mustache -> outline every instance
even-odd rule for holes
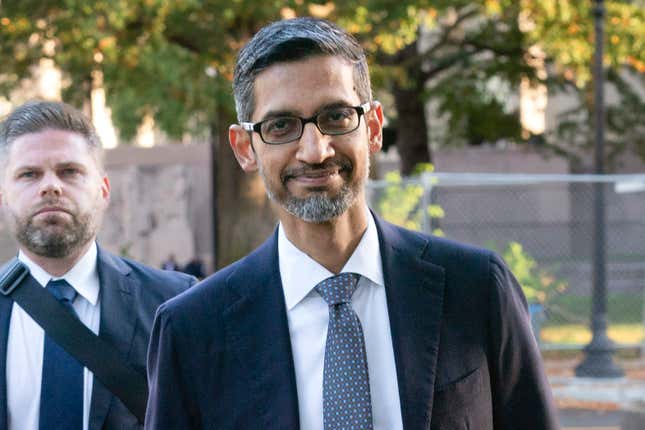
[[[55,199],[49,199],[43,201],[31,212],[31,216],[34,216],[46,209],[50,209],[54,208],[65,212],[73,215],[73,209],[59,200]]]
[[[282,172],[281,177],[282,182],[284,183],[291,179],[300,176],[318,173],[322,171],[334,170],[343,171],[351,171],[353,167],[352,163],[346,159],[331,159],[322,163],[314,164],[304,164],[297,167],[287,168]]]

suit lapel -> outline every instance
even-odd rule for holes
[[[0,295],[0,429],[4,429],[8,428],[7,415],[7,395],[6,372],[7,353],[10,318],[12,310],[13,301],[4,296]]]
[[[375,217],[379,236],[390,322],[397,373],[404,429],[427,429],[430,425],[442,313],[444,286],[444,269],[421,258],[428,246],[428,240],[406,232],[380,221]]]
[[[136,315],[134,307],[132,289],[134,280],[127,276],[130,269],[119,260],[99,248],[97,266],[100,285],[100,303],[101,311],[100,320],[99,337],[103,339],[115,347],[126,359],[134,336]],[[89,430],[98,430],[102,428],[108,413],[113,394],[103,386],[103,384],[94,377],[93,384],[89,424]]]
[[[249,392],[256,396],[255,403],[258,407],[261,418],[258,428],[280,428],[299,429],[299,419],[296,383],[286,311],[279,269],[277,249],[277,229],[274,235],[242,263],[241,267],[232,274],[227,283],[229,288],[237,297],[224,315],[228,337],[227,342],[234,349],[237,359],[241,362],[240,371],[250,373],[249,381],[255,386],[250,387]]]

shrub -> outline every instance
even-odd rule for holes
[[[387,184],[384,191],[377,204],[377,209],[379,213],[384,219],[388,221],[406,228],[419,231],[423,230],[423,221],[425,215],[432,219],[439,219],[444,217],[444,211],[439,205],[433,204],[424,204],[423,200],[424,190],[424,186],[417,183],[405,183],[399,172],[388,172],[385,176],[385,180]],[[424,173],[433,171],[433,165],[426,163],[421,163],[416,166],[414,176],[418,177]],[[435,229],[431,232],[436,235],[443,235],[440,229]]]
[[[529,303],[535,303],[546,304],[554,297],[563,292],[568,288],[568,282],[556,279],[554,275],[547,270],[539,268],[537,262],[525,251],[520,243],[512,241],[507,246],[502,255],[508,266],[519,282]]]

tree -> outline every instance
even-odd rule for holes
[[[556,75],[549,82],[558,86],[582,88],[589,60],[591,20],[586,0],[554,0],[538,1],[488,0],[481,2],[458,0],[347,0],[343,2],[292,0],[265,2],[254,0],[99,0],[90,3],[84,0],[3,0],[0,6],[0,94],[7,95],[42,57],[52,59],[64,74],[67,85],[62,98],[77,105],[85,103],[98,76],[102,76],[115,122],[125,140],[133,135],[144,116],[152,116],[159,127],[175,138],[187,133],[210,133],[217,166],[217,200],[221,215],[218,221],[219,263],[224,264],[244,255],[264,237],[274,221],[258,178],[246,176],[240,171],[227,145],[226,127],[235,121],[230,85],[236,53],[250,36],[268,22],[284,17],[310,14],[333,19],[360,39],[370,54],[375,91],[379,94],[392,93],[393,122],[398,128],[398,145],[403,161],[403,174],[408,174],[417,163],[431,160],[424,106],[431,99],[449,119],[450,141],[460,138],[475,144],[502,138],[518,139],[519,129],[516,112],[507,112],[497,91],[488,84],[493,79],[512,89],[525,77],[537,80],[528,48],[540,42]],[[627,64],[643,73],[643,11],[636,5],[608,2],[613,29],[608,31],[611,65]],[[616,126],[630,131],[632,122],[639,120],[637,109],[611,116]],[[531,22],[531,29],[522,28],[522,20]],[[631,97],[632,106],[638,106],[638,98]]]
[[[411,91],[423,93],[423,83],[433,71],[422,71],[423,57],[411,57],[402,69],[394,64],[397,49],[407,52],[416,46],[421,12],[429,10],[430,16],[423,22],[435,22],[428,2],[347,1],[343,3],[292,1],[263,2],[244,0],[233,2],[217,0],[98,0],[89,4],[83,0],[4,0],[0,22],[1,52],[3,60],[0,64],[0,91],[6,94],[28,75],[29,68],[43,57],[53,59],[68,81],[62,98],[79,106],[87,101],[95,79],[100,75],[106,89],[114,121],[125,139],[132,137],[144,116],[151,115],[159,127],[172,136],[180,136],[185,132],[210,131],[217,163],[217,200],[221,209],[218,230],[220,263],[227,263],[244,254],[261,240],[274,221],[257,179],[242,174],[226,145],[226,126],[234,121],[230,85],[235,55],[244,42],[265,23],[289,15],[315,14],[338,20],[345,27],[359,35],[366,45],[385,66],[377,71],[376,87],[387,81],[392,83],[398,102],[402,152],[406,160],[422,161],[429,158],[421,98],[405,96]],[[455,6],[468,10],[465,2],[437,2],[444,12]],[[446,63],[459,64],[457,53]],[[265,227],[258,230],[258,219],[265,219]],[[433,66],[433,70],[445,69],[447,65]],[[403,103],[409,99],[412,107],[408,109]]]
[[[27,67],[43,55],[53,57],[71,82],[82,83],[68,86],[64,98],[78,103],[86,97],[92,85],[92,70],[102,71],[114,118],[123,136],[131,138],[144,115],[152,115],[162,129],[174,136],[208,127],[216,106],[231,110],[229,82],[236,52],[244,41],[266,22],[288,15],[314,14],[335,20],[358,36],[372,55],[376,88],[385,88],[393,94],[399,147],[403,160],[403,173],[408,174],[416,162],[430,161],[424,105],[428,98],[439,99],[441,111],[450,113],[454,134],[464,137],[464,130],[475,136],[470,139],[477,142],[506,135],[518,135],[517,127],[504,127],[501,133],[480,119],[484,112],[508,124],[510,118],[501,114],[501,107],[482,84],[492,75],[516,83],[520,75],[531,72],[522,61],[522,35],[517,26],[518,7],[511,0],[490,0],[482,3],[459,0],[386,2],[381,0],[359,0],[340,2],[308,1],[278,1],[270,3],[254,1],[181,0],[97,1],[90,4],[81,0],[56,0],[48,2],[10,0],[3,5],[8,24],[2,27],[2,35],[8,38],[2,53],[12,60],[1,69],[14,71],[4,88],[15,85],[17,76],[24,76]],[[426,83],[434,78],[434,85],[426,89]],[[467,100],[468,110],[458,105]],[[432,41],[428,47],[419,48],[426,41]]]
[[[515,112],[506,112],[504,106],[487,83],[493,77],[510,86],[517,86],[522,76],[531,76],[533,71],[525,61],[524,36],[518,26],[519,7],[515,1],[493,0],[482,2],[452,0],[448,1],[404,1],[396,2],[368,1],[338,2],[329,15],[359,36],[372,55],[377,88],[386,89],[392,94],[397,134],[397,145],[402,163],[401,170],[404,175],[412,173],[416,164],[432,161],[428,138],[433,132],[432,125],[424,112],[427,101],[434,100],[440,111],[448,117],[450,132],[446,139],[452,141],[464,139],[474,144],[506,138],[519,138],[520,130]]]
[[[487,84],[495,81],[515,93],[522,80],[548,84],[552,95],[566,90],[580,98],[579,107],[563,114],[557,132],[546,137],[550,148],[571,160],[573,165],[585,164],[590,153],[591,63],[593,52],[593,21],[590,0],[526,0],[518,1],[490,0],[479,2],[451,0],[406,2],[350,1],[331,9],[330,16],[358,34],[373,55],[379,86],[390,89],[394,99],[398,136],[397,145],[402,158],[402,173],[409,174],[416,163],[432,160],[427,143],[427,125],[433,134],[432,124],[424,114],[424,105],[433,100],[448,120],[447,142],[465,140],[471,144],[504,139],[521,142],[519,121],[515,112],[506,112],[504,95],[495,94],[500,86],[492,87]],[[608,108],[608,157],[610,162],[627,151],[642,154],[645,118],[643,97],[634,90],[634,82],[644,85],[645,58],[643,41],[645,37],[645,8],[642,0],[629,1],[605,1],[607,9],[607,52],[608,80],[619,95],[618,102]],[[536,66],[542,59],[546,64],[549,74],[543,77]]]
[[[202,133],[209,130],[212,142],[214,163],[214,193],[216,197],[218,220],[216,227],[218,247],[216,252],[220,266],[243,256],[261,241],[274,224],[274,217],[266,200],[259,179],[242,174],[228,147],[226,133],[228,124],[235,122],[230,84],[236,52],[246,40],[266,22],[280,18],[280,8],[256,1],[178,0],[100,0],[90,3],[83,0],[53,0],[46,2],[35,0],[10,0],[1,3],[0,32],[0,77],[0,91],[6,96],[41,58],[51,58],[62,71],[67,84],[62,99],[77,105],[86,104],[97,72],[101,73],[114,121],[124,139],[132,137],[144,116],[151,115],[159,127],[171,136],[179,137],[185,132]]]
[[[591,172],[593,163],[593,143],[591,121],[593,110],[593,85],[591,71],[593,56],[594,23],[591,10],[592,2],[584,0],[523,0],[523,11],[529,43],[540,45],[544,51],[549,72],[547,82],[553,92],[565,92],[577,99],[577,105],[561,113],[557,130],[546,139],[548,146],[557,153],[568,158],[574,171]],[[610,170],[615,169],[620,158],[625,154],[638,154],[645,161],[645,97],[638,94],[638,87],[645,88],[645,5],[642,0],[630,1],[606,1],[605,36],[605,55],[603,61],[607,69],[607,87],[617,95],[607,108],[606,164]]]

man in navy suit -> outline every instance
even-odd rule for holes
[[[240,52],[235,69],[234,90],[239,123],[229,128],[230,144],[243,171],[261,174],[269,196],[277,205],[280,223],[274,234],[254,252],[161,306],[154,324],[149,357],[150,394],[146,422],[148,429],[446,429],[507,429],[540,430],[557,428],[553,403],[520,288],[502,261],[490,252],[399,228],[381,220],[367,208],[364,186],[368,176],[369,156],[382,148],[383,107],[372,98],[365,54],[356,41],[340,28],[324,20],[301,18],[274,23],[262,29]]]
[[[145,376],[146,355],[154,314],[159,304],[189,287],[195,280],[187,275],[153,269],[113,255],[96,245],[96,234],[110,197],[110,185],[103,169],[100,141],[90,121],[70,105],[52,102],[31,102],[17,108],[0,125],[0,201],[11,231],[18,241],[18,257],[29,269],[31,275],[42,287],[56,285],[70,294],[66,299],[71,311],[92,331],[115,348],[132,368]],[[22,308],[9,297],[0,294],[0,429],[16,430],[59,429],[72,430],[137,429],[143,426],[124,404],[72,356],[58,346]]]

